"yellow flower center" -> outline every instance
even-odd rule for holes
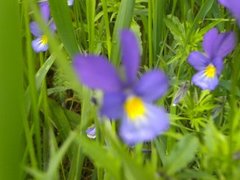
[[[124,104],[124,109],[129,119],[134,120],[137,118],[138,118],[144,115],[145,111],[145,107],[143,102],[141,98],[133,96],[134,97],[129,97]]]
[[[46,45],[48,42],[48,37],[46,35],[42,35],[41,38],[41,44]]]
[[[206,67],[204,74],[209,78],[213,78],[216,74],[216,69],[214,65],[210,64]]]

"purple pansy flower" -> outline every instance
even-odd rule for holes
[[[238,0],[219,0],[219,4],[220,3],[228,9],[237,20],[239,25],[240,25],[240,1]]]
[[[223,68],[223,60],[225,56],[226,56],[234,49],[235,45],[235,36],[233,32],[218,33],[218,31],[215,27],[206,33],[203,40],[203,48],[205,52],[206,53],[202,53],[197,51],[192,52],[189,56],[188,59],[189,64],[191,64],[198,72],[193,76],[192,81],[195,85],[199,86],[201,89],[206,90],[206,89],[210,90],[214,90],[218,84],[218,78]]]
[[[139,81],[136,77],[140,61],[140,54],[137,39],[132,31],[128,30],[122,30],[120,35],[122,56],[122,61],[125,72],[125,79],[121,79],[121,78],[111,63],[105,58],[101,56],[91,55],[76,55],[73,62],[73,66],[82,83],[91,88],[96,89],[101,89],[104,93],[103,100],[100,112],[101,115],[113,119],[122,119],[120,127],[120,136],[126,143],[132,145],[137,143],[151,140],[165,131],[169,128],[169,118],[164,108],[153,105],[153,102],[165,94],[168,88],[168,80],[165,74],[159,70],[153,70],[145,73]]]
[[[48,48],[48,38],[47,36],[43,34],[42,30],[40,29],[38,24],[36,22],[32,22],[30,23],[30,27],[31,33],[37,38],[32,41],[32,47],[34,51],[38,53],[39,52],[43,52],[47,50]],[[56,27],[54,23],[53,22],[49,22],[50,20],[50,12],[49,5],[47,1],[43,1],[45,2],[39,2],[40,12],[42,16],[42,17],[46,23],[48,23],[51,30],[54,31],[56,30]]]

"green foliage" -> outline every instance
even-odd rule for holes
[[[140,180],[153,179],[239,179],[240,155],[240,112],[239,108],[240,48],[238,43],[234,52],[225,59],[225,65],[218,88],[213,91],[202,91],[190,82],[195,70],[186,62],[190,52],[195,50],[202,51],[202,42],[204,34],[216,25],[221,31],[233,30],[240,32],[228,13],[215,0],[180,0],[75,0],[73,7],[67,7],[66,0],[49,0],[52,18],[58,30],[53,34],[40,16],[37,0],[20,0],[12,6],[14,10],[8,7],[9,13],[3,11],[6,17],[17,17],[8,22],[13,23],[8,33],[5,26],[6,21],[1,21],[2,37],[13,37],[0,42],[2,53],[1,68],[1,114],[0,118],[4,120],[0,137],[4,137],[1,146],[13,149],[8,142],[14,142],[14,135],[17,141],[24,137],[24,153],[20,153],[22,149],[17,150],[23,157],[21,179],[90,179],[107,180],[118,179]],[[85,53],[100,54],[108,57],[113,64],[120,68],[120,60],[119,31],[123,28],[131,28],[137,36],[140,42],[142,58],[139,75],[152,68],[159,68],[166,72],[170,81],[169,92],[157,103],[164,105],[169,114],[171,125],[168,131],[151,142],[139,144],[132,147],[125,145],[117,134],[118,122],[111,122],[107,119],[99,119],[98,110],[101,105],[101,93],[87,89],[80,84],[71,66],[73,56],[77,53]],[[37,54],[31,48],[32,36],[29,27],[30,21],[36,21],[47,36],[49,41],[49,51]],[[88,139],[85,130],[94,123],[96,127],[96,139]],[[2,172],[7,165],[12,164],[16,154],[9,154],[3,160]],[[23,124],[23,135],[19,136],[20,120]],[[180,97],[180,101],[173,105],[175,97]],[[13,168],[20,169],[14,165]]]
[[[198,140],[196,137],[189,134],[189,135],[184,136],[175,146],[167,158],[166,163],[166,172],[170,175],[174,174],[175,173],[180,170],[186,166],[193,160],[195,155],[198,148]]]

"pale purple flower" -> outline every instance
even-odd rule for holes
[[[74,0],[67,0],[68,6],[72,6],[74,2]]]
[[[223,61],[224,57],[226,56],[234,49],[235,45],[235,36],[233,32],[218,33],[218,31],[215,27],[206,33],[204,37],[203,44],[203,48],[205,52],[203,53],[196,51],[193,52],[189,55],[188,60],[189,64],[191,64],[198,72],[193,76],[192,81],[195,85],[199,86],[202,89],[214,90],[218,84],[218,78],[222,71],[224,62]]]
[[[96,137],[96,129],[95,125],[91,125],[93,126],[88,127],[86,131],[87,137],[91,139],[95,139]]]
[[[42,31],[39,27],[39,26],[36,22],[32,22],[30,23],[30,27],[31,33],[37,38],[32,41],[32,47],[34,51],[38,53],[39,52],[43,52],[48,50],[48,38]],[[44,1],[39,3],[40,12],[42,16],[42,17],[46,23],[48,23],[51,30],[54,31],[56,30],[56,27],[54,23],[52,22],[50,22],[50,10],[49,5],[47,1]]]
[[[220,3],[228,9],[237,20],[239,25],[240,25],[240,1],[238,0],[219,0],[219,4]]]
[[[169,118],[164,108],[153,105],[153,102],[165,94],[168,88],[168,80],[165,74],[159,70],[153,70],[146,73],[138,80],[136,76],[140,62],[140,54],[138,41],[133,32],[129,30],[122,30],[120,35],[122,56],[122,61],[125,72],[125,77],[123,80],[111,63],[105,57],[94,55],[77,55],[74,57],[73,66],[81,82],[90,88],[102,90],[104,94],[100,112],[100,115],[105,116],[111,119],[121,119],[120,131],[119,133],[122,139],[128,144],[133,145],[137,143],[151,140],[165,131],[169,128]]]

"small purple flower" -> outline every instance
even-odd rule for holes
[[[31,33],[37,38],[32,41],[32,47],[34,51],[38,53],[39,52],[43,52],[48,50],[48,38],[42,31],[39,27],[39,26],[36,22],[32,22],[30,23],[30,27]],[[49,22],[50,20],[50,12],[49,5],[47,1],[44,1],[39,3],[40,11],[41,14],[43,19],[44,19],[46,23],[48,23],[51,30],[54,31],[56,30],[56,27],[54,23],[53,22]]]
[[[67,1],[68,5],[68,6],[72,6],[74,2],[74,0],[69,0]]]
[[[73,62],[73,66],[82,83],[90,88],[103,90],[104,94],[100,114],[111,119],[122,119],[120,129],[120,136],[127,144],[132,145],[137,143],[151,140],[165,131],[169,128],[169,118],[164,108],[153,105],[153,102],[165,94],[168,88],[168,80],[165,74],[159,70],[153,70],[146,73],[138,80],[136,76],[140,60],[139,44],[133,32],[129,30],[122,30],[120,35],[122,56],[122,61],[125,72],[125,79],[121,79],[113,65],[105,58],[101,56],[91,55],[76,55]]]
[[[87,137],[91,139],[95,139],[96,137],[96,129],[95,125],[91,125],[93,126],[88,127],[86,131]]]
[[[220,3],[228,9],[237,20],[239,25],[240,25],[240,1],[238,0],[219,0],[219,4]]]
[[[206,33],[204,37],[203,44],[203,48],[205,52],[206,53],[202,53],[197,51],[192,52],[189,56],[188,59],[189,64],[191,64],[198,72],[193,76],[192,81],[194,84],[204,90],[208,89],[209,90],[214,90],[218,84],[218,78],[222,71],[224,62],[223,61],[224,57],[226,56],[234,49],[235,45],[235,36],[233,32],[218,33],[218,31],[215,27]]]

